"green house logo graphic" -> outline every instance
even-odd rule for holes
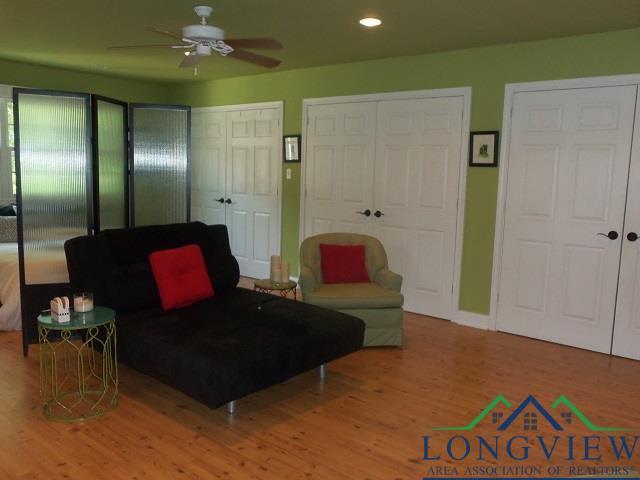
[[[551,410],[556,411],[561,406],[567,407],[569,411],[559,415],[563,422],[557,420],[534,396],[530,395],[504,419],[502,413],[495,412],[496,408],[502,405],[508,409],[512,408],[512,403],[507,400],[504,395],[498,395],[474,418],[467,425],[450,427],[439,427],[432,429],[439,431],[472,431],[486,417],[492,413],[493,424],[498,424],[498,431],[505,431],[512,425],[517,418],[522,417],[525,430],[537,430],[538,422],[543,420],[555,430],[564,431],[563,423],[572,424],[575,418],[582,422],[589,430],[601,432],[630,431],[626,428],[602,426],[596,425],[576,406],[564,395],[559,396],[551,405]]]

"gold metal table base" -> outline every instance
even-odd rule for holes
[[[40,397],[43,404],[43,412],[47,419],[68,422],[78,422],[100,417],[118,405],[118,382],[116,346],[116,333],[115,320],[88,328],[84,331],[82,338],[73,338],[73,332],[78,330],[51,329],[39,323]]]
[[[258,292],[269,293],[273,293],[278,292],[281,297],[288,298],[288,294],[291,293],[294,300],[297,300],[297,286],[290,288],[285,289],[277,288],[270,288],[262,287],[254,285],[254,290]]]

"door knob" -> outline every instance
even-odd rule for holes
[[[637,233],[633,232],[629,232],[627,235],[627,237],[628,241],[633,242],[635,242],[639,237]]]
[[[232,202],[230,198],[227,198],[225,201],[225,203],[229,205],[233,203]]]
[[[224,203],[225,199],[222,197],[218,199],[215,201],[219,203]]]
[[[607,233],[599,233],[596,235],[605,236],[607,237],[611,240],[615,240],[617,239],[619,235],[617,231],[612,230]]]
[[[371,210],[369,209],[367,209],[363,211],[356,211],[356,213],[363,215],[367,217],[369,217],[371,214]]]
[[[385,214],[380,211],[381,210],[377,210],[374,212],[374,216],[377,218],[379,218]]]

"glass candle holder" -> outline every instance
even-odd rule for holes
[[[89,312],[94,309],[94,303],[93,294],[89,292],[82,292],[74,294],[74,301],[73,303],[74,307],[74,311],[81,313]]]

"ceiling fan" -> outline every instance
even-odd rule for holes
[[[108,47],[112,50],[147,48],[161,48],[184,49],[185,57],[180,64],[180,68],[194,68],[194,74],[198,74],[198,67],[202,57],[211,56],[213,52],[225,57],[227,56],[268,68],[273,68],[281,64],[280,60],[251,52],[244,49],[268,49],[275,50],[282,49],[282,45],[276,40],[269,38],[253,38],[225,39],[225,32],[219,27],[207,24],[207,19],[211,14],[213,9],[209,6],[195,6],[194,11],[200,18],[200,23],[195,25],[188,25],[182,28],[181,35],[176,33],[157,28],[149,28],[150,31],[177,39],[181,43],[167,44],[133,45]]]

